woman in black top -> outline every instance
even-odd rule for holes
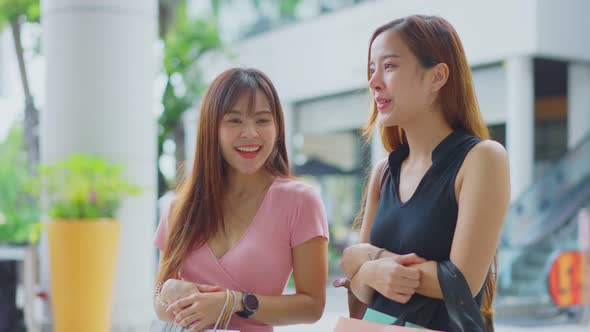
[[[351,282],[351,289],[360,300],[369,305],[364,319],[390,324],[401,314],[411,301],[418,301],[424,297],[435,299],[417,313],[408,313],[409,325],[441,330],[449,329],[449,322],[437,276],[437,263],[450,260],[461,270],[485,318],[490,320],[496,278],[491,269],[503,221],[508,208],[510,188],[507,153],[499,143],[491,141],[477,104],[470,71],[461,42],[454,28],[445,19],[429,16],[413,16],[393,21],[378,28],[371,38],[368,60],[368,83],[374,99],[366,134],[370,135],[375,126],[379,127],[384,147],[391,154],[374,168],[366,192],[366,203],[362,213],[361,244],[345,249],[341,266]]]

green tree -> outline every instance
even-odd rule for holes
[[[161,37],[164,42],[164,67],[167,78],[162,101],[164,110],[159,119],[158,156],[163,155],[163,145],[166,139],[172,139],[176,145],[176,159],[178,163],[184,161],[184,141],[185,137],[182,119],[182,114],[194,106],[205,88],[204,82],[197,66],[198,61],[203,53],[220,46],[220,40],[215,16],[208,19],[189,19],[186,10],[186,1],[176,1],[177,8],[167,10],[167,19],[160,19],[160,24],[168,24],[159,31],[166,34]],[[159,170],[159,190],[161,195],[167,188],[167,183]],[[174,21],[169,20],[173,15]]]
[[[21,41],[22,27],[25,22],[39,22],[40,8],[39,0],[0,0],[0,30],[6,24],[10,26],[12,32],[21,81],[25,98],[24,127],[25,147],[28,154],[28,159],[27,168],[30,174],[34,174],[39,163],[39,113],[35,105],[31,91],[27,72],[23,46]]]

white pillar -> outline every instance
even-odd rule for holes
[[[285,141],[290,164],[292,168],[295,164],[294,158],[295,154],[294,147],[293,138],[296,133],[295,131],[296,129],[296,113],[295,115],[296,109],[292,102],[287,101],[287,102],[282,103],[282,107],[283,111],[285,127]]]
[[[73,153],[96,154],[125,165],[127,178],[144,188],[141,196],[125,200],[118,216],[122,226],[112,312],[113,331],[146,331],[153,316],[152,293],[155,270],[155,251],[152,244],[156,219],[156,119],[154,113],[156,102],[154,77],[156,73],[157,0],[42,0],[43,43],[46,60],[46,107],[41,113],[41,158],[44,163],[52,162]],[[41,271],[43,277],[48,271]]]
[[[568,68],[568,148],[572,148],[590,133],[590,64],[586,63],[569,63]]]
[[[6,83],[8,82],[7,78],[6,69],[7,65],[5,64],[7,61],[5,53],[7,53],[7,48],[5,44],[8,42],[8,38],[4,37],[8,35],[9,27],[3,30],[5,31],[0,31],[0,98],[7,96],[6,89]]]
[[[377,123],[370,141],[371,157],[371,169],[384,158],[388,155],[383,145],[378,124]]]
[[[194,156],[196,151],[196,141],[198,128],[199,112],[200,107],[195,107],[194,110],[190,110],[183,113],[182,118],[184,128],[185,138],[184,142],[185,150],[185,158],[186,162],[184,170],[185,170],[185,175],[187,175],[191,172],[194,160]]]
[[[507,59],[505,63],[507,82],[507,110],[506,141],[510,166],[511,184],[511,196],[512,200],[517,199],[522,192],[531,184],[534,170],[534,74],[533,60],[529,57],[524,56]]]

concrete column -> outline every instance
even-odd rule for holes
[[[187,111],[183,113],[182,118],[184,128],[185,136],[184,145],[185,143],[185,161],[186,159],[185,170],[187,176],[192,169],[196,147],[196,140],[198,128],[199,112],[200,107],[195,107],[194,110]]]
[[[296,116],[296,110],[292,102],[287,101],[282,103],[282,107],[284,116],[285,128],[285,142],[289,158],[290,164],[293,168],[295,160],[294,161],[295,154],[294,147],[293,138],[296,132]]]
[[[0,31],[0,98],[4,98],[7,94],[6,91],[6,87],[8,80],[8,76],[6,72],[7,62],[8,62],[6,58],[8,37],[7,39],[9,28],[3,30],[5,31]]]
[[[113,331],[146,331],[153,316],[152,294],[155,271],[155,251],[152,244],[156,220],[156,118],[154,112],[157,101],[154,80],[156,72],[157,0],[42,0],[43,47],[46,58],[46,107],[41,113],[41,158],[44,163],[53,162],[74,153],[96,154],[125,165],[127,178],[143,188],[143,195],[124,200],[118,216],[122,227],[112,312]],[[46,279],[48,274],[46,249],[43,250],[41,278]]]
[[[383,145],[380,133],[378,126],[376,127],[371,138],[370,144],[371,150],[371,169],[380,161],[388,155],[388,154]]]
[[[534,72],[533,61],[531,57],[522,56],[508,59],[505,63],[507,82],[507,109],[506,142],[509,158],[512,187],[511,190],[511,196],[512,200],[517,199],[524,190],[529,187],[532,182],[534,167]]]
[[[570,63],[568,67],[568,148],[572,148],[590,133],[590,63]]]

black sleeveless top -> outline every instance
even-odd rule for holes
[[[418,185],[413,195],[404,204],[400,201],[398,191],[401,165],[409,153],[409,146],[403,145],[391,152],[388,159],[390,176],[383,182],[379,202],[371,232],[370,240],[371,244],[397,254],[415,253],[422,258],[439,262],[449,260],[452,242],[457,220],[458,210],[454,186],[456,177],[468,152],[481,140],[462,131],[455,131],[441,141],[432,153],[432,164]],[[449,330],[449,319],[443,300],[433,300],[416,314],[408,314],[407,321],[432,329],[441,330]],[[377,311],[398,317],[408,304],[402,304],[388,299],[376,291],[369,307]],[[476,303],[481,306],[483,287],[476,297]],[[414,294],[409,303],[425,298],[419,294]]]

